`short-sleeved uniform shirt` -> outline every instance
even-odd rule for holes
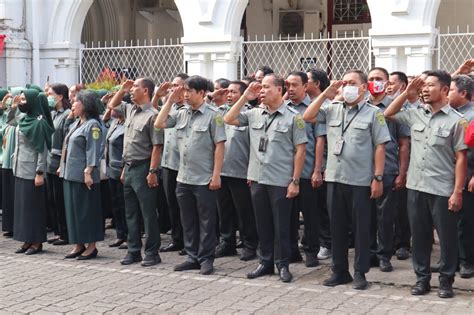
[[[458,108],[456,110],[462,114],[466,120],[470,123],[474,120],[474,102],[470,102],[465,105]],[[468,148],[467,156],[468,160],[468,170],[466,178],[466,188],[471,178],[474,174],[474,148]]]
[[[382,113],[379,109],[364,100],[356,105],[351,107],[342,102],[333,102],[322,107],[317,117],[318,122],[326,123],[327,129],[328,152],[325,181],[329,182],[335,182],[357,186],[370,186],[374,173],[374,153],[376,145],[385,144],[391,140],[388,128]],[[345,141],[340,155],[335,154],[336,141],[341,138]],[[346,131],[343,134],[343,127]]]
[[[150,159],[154,145],[159,145],[163,144],[164,134],[162,130],[154,130],[154,124],[158,111],[149,103],[141,105],[134,105],[127,103],[123,103],[114,109],[123,113],[125,117],[124,127],[125,125],[124,143],[123,158],[125,162],[141,161]]]
[[[250,144],[250,157],[247,178],[261,184],[283,187],[287,187],[291,181],[293,176],[295,150],[297,145],[303,144],[307,144],[307,139],[304,121],[297,111],[283,103],[276,111],[272,113],[265,107],[257,107],[239,114],[238,118],[239,126],[249,126]],[[262,136],[268,140],[267,147],[265,152],[261,152],[259,148]]]
[[[125,128],[123,122],[121,123],[118,119],[114,119],[111,123],[106,136],[105,143],[105,148],[106,170],[106,175],[110,178],[117,180],[119,180],[122,172],[123,166],[123,145]]]
[[[205,185],[209,184],[212,177],[214,165],[215,144],[226,140],[223,117],[218,111],[218,109],[204,102],[197,110],[193,110],[191,106],[187,105],[184,108],[169,114],[166,123],[166,128],[176,128],[176,136],[178,143],[180,156],[179,161],[179,168],[177,177],[177,181],[181,183],[193,185]]]
[[[321,128],[317,129],[317,124],[305,122],[305,128],[308,141],[306,145],[306,156],[303,170],[301,178],[306,179],[311,179],[312,174],[314,169],[315,157],[315,137],[317,137],[321,130]],[[296,110],[302,116],[308,107],[311,103],[311,100],[307,94],[300,104],[295,104],[291,101],[287,101],[287,105]]]
[[[398,122],[405,124],[411,128],[411,151],[407,182],[407,188],[431,194],[448,197],[451,195],[454,189],[455,177],[455,152],[467,149],[467,147],[464,143],[464,130],[467,125],[467,121],[463,118],[461,114],[448,105],[446,105],[439,111],[433,114],[430,105],[419,105],[417,108],[405,109],[397,113],[393,119]]]
[[[176,137],[176,128],[168,128],[164,130],[164,143],[162,156],[161,163],[161,167],[167,168],[173,170],[178,171],[179,167],[179,150],[178,143]],[[184,104],[180,104],[174,103],[170,111],[170,115],[184,107]]]
[[[250,140],[248,126],[236,126],[225,124],[226,139],[224,160],[221,175],[234,178],[246,179],[248,167],[250,150]],[[224,116],[230,109],[232,107],[226,104],[219,107],[219,112]],[[251,109],[250,105],[246,105],[240,109],[242,113]]]
[[[406,125],[398,123],[394,121],[386,121],[387,127],[388,127],[391,139],[390,141],[386,143],[385,152],[385,156],[384,175],[399,175],[399,140],[402,138],[410,138],[410,129]],[[385,111],[393,100],[390,97],[386,96],[379,104],[372,104],[379,108],[381,112]]]
[[[74,120],[68,120],[67,118],[70,113],[70,109],[60,108],[62,109],[51,111],[51,116],[53,120],[53,124],[55,130],[52,136],[51,149],[48,153],[47,160],[47,172],[51,174],[55,174],[59,167],[61,158],[63,142],[65,137],[66,137],[69,126]]]

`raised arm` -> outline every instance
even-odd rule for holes
[[[309,106],[306,110],[303,115],[303,119],[307,122],[314,122],[317,116],[322,105],[326,99],[334,99],[338,93],[338,89],[343,85],[343,81],[339,80],[335,81],[318,96]]]
[[[424,79],[421,77],[416,77],[413,81],[409,83],[406,90],[399,95],[389,106],[384,112],[384,116],[389,120],[393,118],[401,109],[403,105],[407,100],[411,100],[418,97],[420,91],[424,83]]]
[[[159,129],[163,129],[167,127],[166,122],[167,120],[173,104],[177,102],[181,97],[184,92],[184,87],[179,86],[181,87],[176,87],[173,91],[169,96],[166,102],[162,107],[155,121],[154,126],[155,128]]]
[[[247,102],[254,99],[258,97],[262,87],[260,83],[256,82],[252,82],[249,86],[245,91],[241,97],[231,108],[224,116],[224,122],[227,124],[234,125],[238,126],[239,124],[238,116],[239,116],[241,109]]]
[[[113,109],[121,104],[123,99],[124,95],[129,92],[135,82],[132,80],[126,80],[122,85],[120,90],[116,93],[115,94],[109,102],[108,107]]]

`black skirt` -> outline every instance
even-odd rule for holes
[[[44,185],[37,188],[34,184],[34,180],[28,180],[15,177],[14,208],[14,218],[13,239],[19,241],[29,243],[40,243],[45,242],[47,237],[46,228],[46,223],[45,196]]]
[[[9,232],[13,232],[14,208],[14,190],[15,182],[12,169],[1,169],[2,177],[2,231]]]

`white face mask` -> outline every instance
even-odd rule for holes
[[[359,96],[359,88],[356,86],[345,86],[343,89],[343,96],[344,100],[348,103],[352,103],[356,101]]]

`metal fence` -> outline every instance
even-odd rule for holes
[[[154,46],[152,41],[140,43],[138,40],[134,43],[130,42],[128,46],[126,41],[121,46],[119,41],[115,47],[111,42],[109,47],[100,47],[100,43],[96,47],[87,45],[81,49],[80,79],[81,83],[89,83],[96,82],[104,71],[110,71],[123,77],[134,79],[140,77],[147,77],[152,79],[156,82],[170,81],[178,72],[186,72],[186,66],[184,61],[183,46],[176,41],[162,42],[157,41]]]
[[[244,41],[242,45],[241,68],[241,77],[254,73],[260,65],[268,65],[278,74],[285,75],[292,71],[298,70],[305,71],[314,67],[325,70],[331,79],[340,78],[346,70],[355,68],[367,72],[372,66],[372,53],[371,49],[370,38],[362,36],[357,37],[355,33],[338,34],[336,38],[302,38],[286,39],[282,38],[266,40],[264,36],[263,41],[257,39]]]
[[[474,33],[469,32],[469,27],[468,25],[465,33],[461,32],[458,27],[455,33],[450,33],[449,27],[446,34],[438,34],[438,41],[437,56],[438,58],[438,69],[442,69],[447,71],[450,73],[454,72],[464,61],[470,58],[474,58]]]

